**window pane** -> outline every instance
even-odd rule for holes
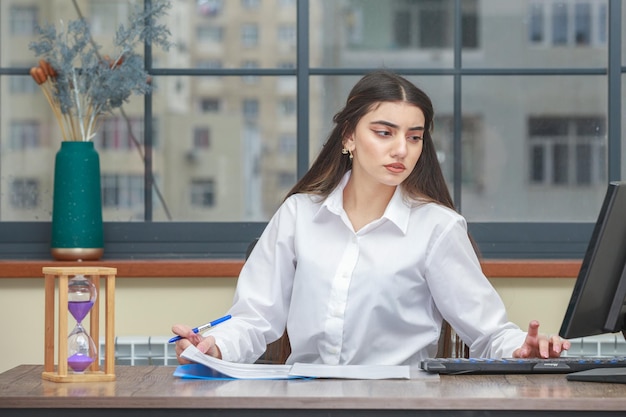
[[[36,34],[36,27],[38,23],[39,8],[35,6],[29,5],[12,4],[9,9],[10,34],[13,36],[31,36]]]
[[[55,118],[39,87],[34,90],[29,88],[11,91],[3,86],[36,84],[30,75],[0,76],[0,109],[0,149],[0,221],[51,221],[51,216],[53,175],[55,154],[60,149],[61,137]]]
[[[589,45],[591,41],[592,30],[591,25],[591,5],[587,3],[577,3],[574,7],[575,15],[574,19],[575,43],[578,45]]]
[[[606,76],[541,76],[489,76],[463,77],[463,115],[472,115],[483,123],[481,133],[477,136],[483,143],[483,164],[474,164],[472,178],[481,179],[479,188],[463,185],[462,211],[469,221],[556,222],[591,222],[595,220],[606,186],[608,168],[606,164],[607,146],[606,124],[607,114]]]
[[[530,159],[531,167],[530,165],[531,175],[531,183],[542,183],[545,179],[545,154],[544,147],[540,146],[531,146]]]
[[[100,158],[101,179],[103,206],[103,221],[144,221],[144,172],[143,156],[145,152],[145,140],[142,98],[134,95],[124,107],[124,115],[117,111],[102,118],[99,129],[93,141]],[[152,132],[152,150],[160,149],[162,144],[157,132]],[[155,114],[156,119],[160,120],[160,115]]]
[[[580,0],[575,1],[553,0],[521,0],[513,2],[504,2],[500,0],[483,0],[477,14],[480,38],[479,46],[476,50],[464,49],[462,54],[463,68],[552,68],[575,67],[582,68],[606,66],[608,61],[607,20],[608,0]]]
[[[104,221],[143,222],[145,207],[155,221],[202,222],[211,229],[216,221],[267,221],[295,181],[299,150],[308,146],[310,160],[316,156],[329,131],[332,117],[364,70],[382,67],[429,74],[409,77],[432,95],[436,112],[434,138],[442,168],[451,190],[461,194],[461,209],[470,221],[594,221],[612,163],[611,178],[623,177],[626,164],[626,113],[614,110],[611,120],[622,117],[621,134],[611,131],[612,141],[621,136],[621,151],[609,143],[606,65],[608,58],[608,0],[386,0],[311,0],[306,2],[309,31],[302,40],[310,57],[309,68],[296,67],[296,0],[193,0],[174,3],[167,21],[175,46],[167,52],[153,49],[155,100],[144,110],[144,97],[134,97],[118,112],[103,117],[94,139],[101,161]],[[50,221],[54,156],[60,146],[61,132],[39,86],[28,76],[28,68],[37,61],[27,45],[35,39],[34,24],[77,18],[73,3],[66,0],[0,0],[0,70],[0,221]],[[132,0],[83,0],[76,2],[90,20],[93,36],[110,53],[114,28],[127,18]],[[309,84],[308,97],[297,97],[296,68]],[[454,68],[456,37],[462,45],[460,68]],[[626,75],[622,75],[622,110],[626,107]],[[546,70],[562,70],[579,74],[540,75]],[[297,131],[298,118],[308,127],[309,137]],[[622,7],[622,38],[626,39],[626,7]],[[309,105],[308,114],[299,113],[298,103]],[[621,64],[626,65],[626,47],[622,41]],[[460,27],[455,27],[456,7],[460,7]],[[332,71],[345,69],[352,75],[332,75]],[[155,182],[146,199],[145,182]],[[144,172],[144,151],[152,172]],[[150,222],[140,225],[151,232]],[[532,76],[521,75],[528,69]]]
[[[156,67],[179,68],[189,68],[191,61],[217,61],[222,63],[222,68],[241,68],[243,62],[252,60],[261,68],[276,68],[280,61],[296,61],[295,35],[296,31],[296,1],[269,2],[265,1],[217,0],[192,0],[185,2],[172,2],[174,7],[170,8],[168,23],[172,36],[171,40],[177,44],[167,52],[159,50],[153,52],[157,58]]]
[[[569,5],[564,2],[561,1],[552,3],[552,41],[554,45],[563,45],[567,44],[568,38],[568,26],[569,22],[568,15],[568,9]]]
[[[545,18],[544,5],[545,4],[537,2],[533,2],[529,4],[529,9],[528,38],[530,43],[534,43],[541,44],[544,40],[545,35],[544,33],[545,29],[544,22]]]
[[[395,44],[399,47],[409,47],[411,44],[411,18],[410,14],[399,11],[395,13],[394,18],[393,26],[394,32],[394,40]]]
[[[552,153],[553,157],[553,184],[558,185],[567,184],[569,175],[569,157],[568,153],[569,149],[566,144],[557,143],[553,145]]]
[[[90,0],[86,6],[85,12],[88,12],[89,19],[91,27],[92,35],[97,36],[102,36],[113,37],[115,34],[120,24],[126,24],[129,14],[128,5],[123,2],[117,1],[104,2],[97,0]]]
[[[593,157],[591,144],[580,144],[576,146],[576,180],[578,184],[590,184],[592,180],[592,157]]]
[[[160,122],[154,127],[162,145],[153,149],[155,175],[161,178],[164,203],[173,218],[178,221],[267,221],[296,181],[296,160],[295,143],[297,124],[295,108],[296,98],[295,81],[293,77],[259,77],[255,84],[248,84],[246,79],[238,76],[223,76],[218,83],[213,77],[192,77],[180,77],[185,88],[177,91],[170,80],[158,79],[159,84],[166,87],[154,93],[154,112]],[[166,209],[155,199],[154,220],[166,220]],[[196,105],[197,100],[205,105]],[[290,140],[287,146],[285,137]]]
[[[322,29],[315,35],[310,38],[310,60],[312,66],[333,68],[352,67],[375,68],[379,67],[416,68],[449,67],[453,66],[452,53],[454,34],[454,0],[347,0],[342,2],[334,0],[318,0],[310,2],[309,26]],[[481,48],[479,34],[478,0],[463,0],[462,5],[463,23],[463,45],[473,51]]]

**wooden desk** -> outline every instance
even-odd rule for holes
[[[330,416],[367,415],[425,416],[478,415],[503,416],[552,415],[561,410],[564,417],[573,414],[579,417],[585,415],[623,416],[626,409],[626,384],[615,384],[568,382],[564,375],[446,376],[431,380],[391,380],[369,381],[345,380],[233,381],[183,380],[171,376],[175,367],[138,367],[116,366],[116,382],[57,383],[41,380],[42,365],[22,365],[0,374],[0,415],[5,417],[41,415],[50,416],[184,416],[277,416],[281,415]]]

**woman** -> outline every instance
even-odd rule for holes
[[[266,228],[240,274],[230,320],[212,329],[206,337],[193,333],[188,326],[174,325],[173,332],[185,338],[177,342],[176,350],[181,364],[186,362],[179,354],[191,343],[211,356],[234,362],[254,362],[264,351],[267,344],[279,338],[286,327],[291,346],[288,363],[301,362],[333,364],[418,364],[424,359],[434,356],[443,319],[447,320],[470,348],[472,357],[555,357],[570,345],[556,336],[549,338],[538,333],[538,322],[532,321],[526,333],[507,320],[503,303],[482,272],[463,217],[456,213],[439,165],[431,136],[434,112],[429,96],[404,78],[387,71],[375,71],[364,76],[353,88],[344,107],[334,118],[335,125],[323,149],[311,168],[293,188]]]

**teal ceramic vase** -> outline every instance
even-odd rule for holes
[[[96,260],[100,259],[103,253],[103,226],[102,215],[99,156],[94,147],[93,142],[63,141],[55,159],[51,244],[51,254],[56,260],[76,261]]]

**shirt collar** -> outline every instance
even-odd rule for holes
[[[404,234],[406,234],[408,227],[411,210],[411,206],[404,197],[401,187],[397,187],[381,219],[386,219],[390,221]],[[341,217],[345,212],[343,208],[343,191],[351,175],[350,169],[343,177],[337,186],[321,204],[319,209],[316,214],[315,218],[319,217],[322,211],[326,211]]]

